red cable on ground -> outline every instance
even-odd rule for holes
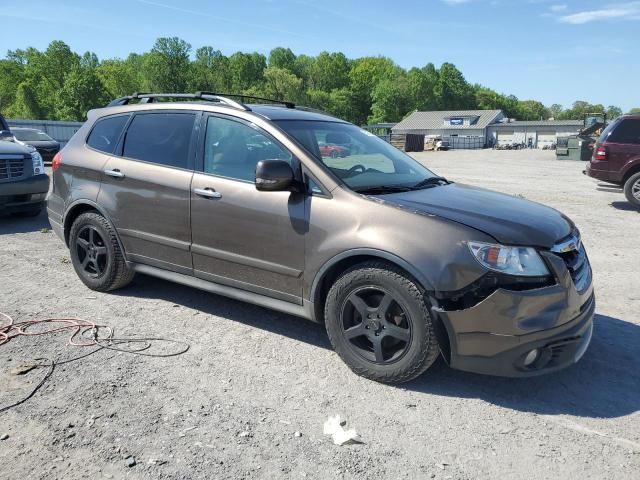
[[[8,324],[0,326],[0,347],[13,339],[22,336],[26,337],[33,336],[46,335],[68,330],[72,332],[67,343],[72,346],[81,347],[96,347],[96,350],[68,360],[57,362],[47,358],[36,358],[35,362],[45,361],[49,363],[38,363],[32,364],[36,367],[49,367],[48,372],[28,396],[13,404],[0,408],[0,413],[23,403],[32,397],[42,386],[52,374],[56,364],[68,363],[85,357],[103,349],[114,350],[120,352],[155,357],[171,357],[185,353],[190,348],[189,344],[177,340],[158,337],[140,337],[118,338],[114,337],[114,331],[111,327],[75,317],[57,317],[16,322],[7,314],[0,312],[0,316],[8,320]],[[152,341],[160,341],[183,345],[182,349],[176,352],[164,354],[156,354],[144,352],[152,346]],[[56,325],[56,327],[41,331],[27,331],[35,326],[44,324]],[[133,349],[116,347],[123,344],[142,344],[140,348]],[[78,336],[86,340],[85,342],[76,342]],[[100,330],[106,331],[106,335],[100,337]],[[91,331],[91,338],[85,335]]]

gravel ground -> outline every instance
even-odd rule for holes
[[[141,357],[103,350],[76,362],[58,366],[45,386],[27,403],[0,414],[0,479],[143,478],[147,479],[218,478],[439,478],[464,479],[491,478],[640,478],[640,276],[636,275],[640,260],[640,213],[628,207],[620,190],[607,187],[582,176],[583,162],[555,162],[552,152],[477,152],[417,153],[418,160],[451,179],[524,196],[556,207],[572,217],[580,227],[593,264],[598,302],[593,343],[581,362],[565,371],[537,379],[512,380],[455,372],[440,362],[420,378],[398,389],[355,377],[333,352],[321,327],[296,318],[140,275],[130,287],[107,295],[90,291],[77,279],[62,243],[51,233],[41,233],[48,224],[45,217],[28,220],[0,218],[0,309],[18,320],[56,316],[78,316],[115,327],[117,335],[163,336],[191,343],[191,349],[184,355],[168,358]],[[91,351],[65,345],[68,334],[15,339],[0,349],[0,408],[28,394],[46,372],[41,367],[18,377],[10,371],[41,356],[61,360]],[[361,435],[365,444],[337,447],[322,435],[322,425],[328,415],[340,413]],[[156,345],[152,351],[167,352],[171,347]]]

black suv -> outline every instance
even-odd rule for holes
[[[0,214],[9,213],[24,216],[36,216],[42,211],[49,186],[49,179],[45,172],[42,157],[34,147],[22,144],[16,142],[5,119],[0,114]]]

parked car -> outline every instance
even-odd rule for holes
[[[324,142],[319,141],[318,145],[320,152],[323,157],[339,158],[343,158],[351,154],[349,148],[343,146],[332,144],[328,144]]]
[[[17,140],[25,144],[33,146],[41,155],[45,163],[51,163],[53,158],[58,152],[60,149],[60,144],[44,132],[40,130],[29,128],[15,127],[10,129]]]
[[[425,372],[441,353],[452,368],[508,376],[529,376],[555,371],[580,360],[591,340],[595,301],[590,265],[576,225],[559,211],[523,199],[449,181],[370,133],[333,117],[292,105],[244,105],[224,96],[198,94],[140,94],[115,100],[106,108],[90,111],[87,121],[53,161],[53,189],[47,206],[52,227],[70,249],[71,261],[81,281],[93,290],[108,291],[123,287],[139,272],[324,323],[334,349],[355,373],[389,384],[407,381]],[[318,142],[330,133],[349,141],[357,155],[349,155],[349,167],[325,161]],[[160,102],[164,98],[183,101]]]
[[[41,156],[34,147],[17,143],[4,118],[0,114],[0,214],[9,213],[22,216],[37,216],[43,209],[49,186],[49,178],[45,172]]]
[[[640,208],[640,114],[623,115],[611,122],[603,131],[595,145],[590,163],[587,167],[585,173],[592,177],[602,181],[615,184],[623,187],[626,198],[633,205]]]

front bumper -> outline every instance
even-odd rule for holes
[[[448,336],[449,351],[445,353],[451,367],[471,372],[512,377],[522,377],[538,375],[558,370],[577,362],[585,352],[591,339],[595,309],[595,296],[591,279],[590,265],[586,276],[575,277],[582,290],[578,292],[573,278],[561,259],[553,254],[544,254],[557,279],[556,285],[531,290],[517,291],[499,289],[474,306],[463,310],[446,311],[441,308],[432,308],[432,313],[439,318],[447,332],[439,332]],[[531,364],[526,365],[525,358],[535,348],[539,354]]]
[[[477,373],[509,377],[522,377],[542,375],[565,368],[579,361],[589,345],[591,339],[595,309],[595,299],[593,295],[585,305],[582,313],[571,321],[555,328],[525,335],[497,335],[490,333],[461,334],[456,339],[456,349],[452,348],[449,364],[452,368]],[[538,350],[538,356],[532,364],[527,366],[524,364],[526,355],[534,349]]]
[[[43,206],[49,187],[49,177],[45,174],[30,177],[24,180],[0,184],[0,212],[15,213],[31,210]]]

